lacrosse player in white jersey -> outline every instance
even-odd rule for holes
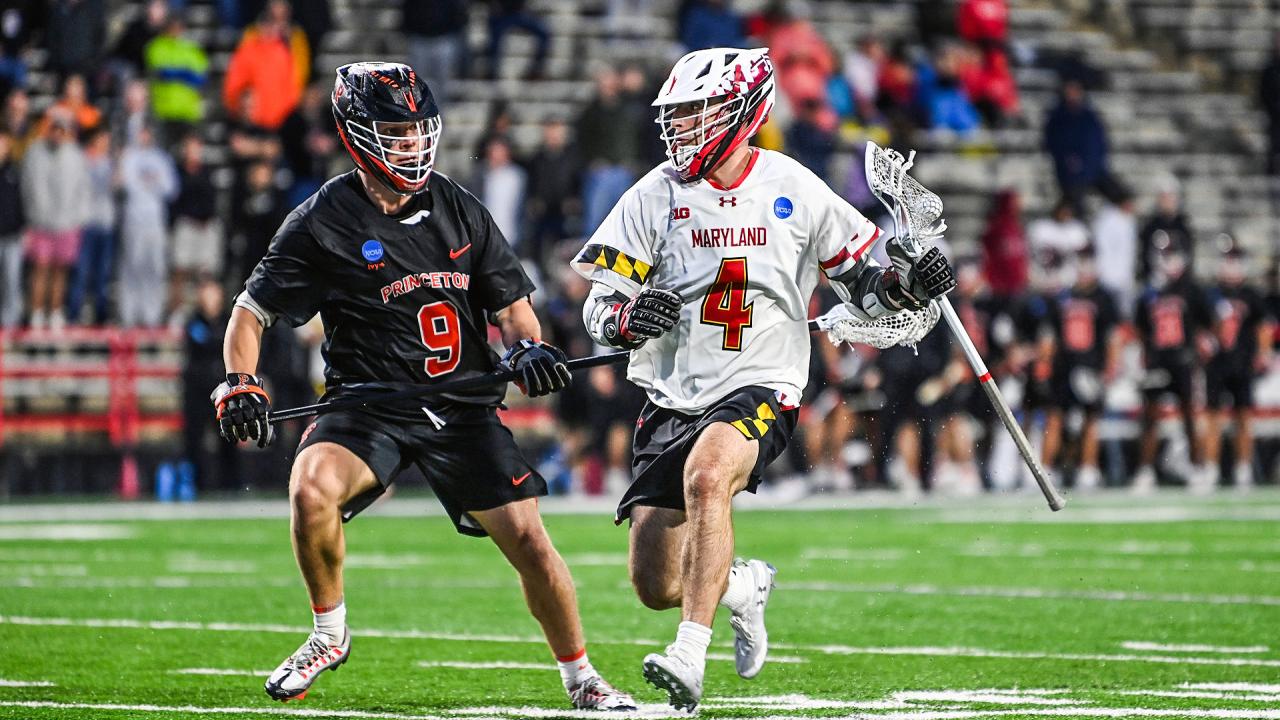
[[[761,671],[768,648],[763,616],[776,569],[761,560],[735,561],[730,499],[741,490],[755,491],[764,468],[782,452],[795,425],[798,400],[806,382],[810,349],[806,308],[823,271],[855,315],[868,320],[905,309],[920,309],[955,285],[949,265],[936,248],[914,262],[890,243],[891,270],[878,266],[868,253],[882,232],[802,165],[783,154],[752,148],[747,142],[767,119],[774,99],[774,72],[766,49],[717,48],[692,52],[677,62],[654,103],[669,159],[630,188],[574,261],[574,267],[594,284],[583,314],[588,331],[601,344],[631,350],[628,378],[647,391],[649,400],[636,424],[632,483],[619,504],[616,521],[630,520],[630,576],[641,602],[657,611],[680,606],[682,617],[674,644],[642,661],[646,680],[667,692],[674,707],[694,710],[702,695],[705,658],[717,603],[731,610],[738,674],[749,679]]]

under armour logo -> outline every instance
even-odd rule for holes
[[[721,196],[719,199],[719,203],[721,208],[728,206],[736,207],[737,202],[735,196]]]

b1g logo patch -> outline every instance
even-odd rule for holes
[[[363,244],[361,250],[362,255],[368,264],[368,269],[373,270],[379,269],[386,266],[382,261],[385,252],[381,243],[375,239],[370,239]]]
[[[788,198],[784,196],[776,199],[773,205],[773,211],[776,217],[780,219],[787,219],[793,214],[794,208],[792,201]]]

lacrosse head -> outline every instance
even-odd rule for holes
[[[945,222],[941,220],[943,205],[938,195],[928,190],[907,174],[914,161],[914,150],[905,158],[895,150],[882,148],[868,140],[864,157],[865,173],[871,191],[893,216],[897,240],[914,258],[926,250],[925,241],[940,236],[946,227]]]
[[[834,346],[849,343],[860,343],[883,349],[898,345],[915,347],[936,324],[941,314],[939,303],[932,302],[922,310],[905,310],[883,316],[874,320],[864,319],[852,313],[845,305],[841,304],[817,319],[819,329],[826,332],[829,340]]]

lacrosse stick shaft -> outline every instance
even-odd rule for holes
[[[514,373],[507,371],[496,371],[488,374],[433,386],[414,387],[396,391],[384,391],[362,395],[355,395],[319,403],[271,412],[268,420],[273,424],[330,412],[373,405],[382,405],[390,401],[403,401],[416,398],[425,398],[442,394],[464,392],[499,385],[516,379]],[[570,372],[623,361],[629,357],[629,352],[618,352],[571,360],[566,363]],[[817,320],[809,320],[808,328],[812,333],[820,330]]]
[[[941,306],[942,315],[961,347],[984,391],[1016,445],[1019,452],[1031,471],[1051,510],[1057,511],[1065,507],[1065,500],[1054,486],[1034,454],[1026,436],[1003,397],[980,355],[947,297],[937,299]]]
[[[467,392],[503,384],[516,379],[515,372],[499,370],[483,375],[431,386],[418,386],[396,391],[382,391],[345,397],[314,404],[270,412],[269,421],[273,424],[318,414],[373,405],[383,405],[389,402],[436,396],[443,394]],[[570,360],[566,364],[570,372],[622,361],[629,357],[629,352],[618,352]]]

